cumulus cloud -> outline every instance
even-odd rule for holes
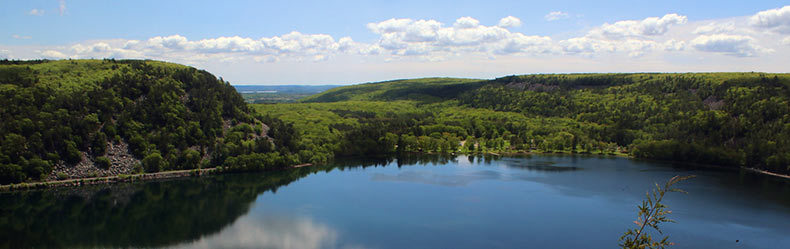
[[[143,52],[133,49],[125,48],[116,46],[116,48],[105,42],[96,42],[98,43],[84,44],[76,44],[70,47],[70,51],[75,55],[74,58],[145,58],[146,56]]]
[[[672,39],[666,41],[662,44],[665,51],[680,51],[685,50],[686,44],[686,42],[678,40]]]
[[[762,11],[750,17],[749,24],[756,27],[773,31],[774,32],[785,34],[790,34],[790,5],[780,8]]]
[[[614,24],[604,24],[600,27],[591,31],[589,35],[601,36],[612,39],[621,39],[630,37],[651,36],[656,36],[665,34],[669,29],[673,25],[685,24],[687,21],[687,17],[676,14],[667,14],[662,17],[651,17],[641,20],[628,20],[615,22]]]
[[[512,54],[517,53],[540,54],[554,53],[557,52],[557,47],[553,43],[551,37],[541,36],[529,36],[519,33],[514,33],[504,40],[500,48],[496,49],[494,52],[498,54]]]
[[[690,45],[699,51],[720,53],[733,56],[744,57],[756,56],[760,53],[764,53],[771,52],[771,50],[763,48],[757,45],[754,38],[749,36],[737,35],[716,34],[712,35],[702,35],[690,41]]]
[[[481,26],[477,26],[460,28],[444,28],[437,31],[437,39],[440,44],[454,46],[475,46],[480,44],[500,41],[506,38],[511,33],[508,31],[500,27],[492,26]]]
[[[602,51],[607,52],[614,52],[614,46],[612,46],[611,42],[597,39],[593,39],[588,37],[578,37],[561,41],[560,44],[564,52],[570,54],[580,54],[588,56]]]
[[[631,57],[639,57],[654,51],[676,51],[683,50],[685,46],[685,42],[671,39],[660,42],[655,40],[667,33],[671,26],[686,23],[687,17],[674,14],[668,14],[661,17],[651,17],[640,20],[628,20],[618,21],[612,24],[606,23],[589,31],[583,37],[576,37],[560,41],[559,45],[564,54],[588,56],[586,57],[601,55],[605,53],[621,53]]]
[[[475,27],[479,26],[480,22],[477,20],[471,17],[460,17],[462,18],[458,18],[454,24],[454,27],[461,29],[475,28]]]
[[[518,26],[522,23],[517,17],[509,16],[501,19],[496,26],[490,26],[482,25],[478,20],[471,17],[462,17],[457,19],[452,26],[447,27],[443,23],[433,20],[391,19],[376,23],[368,23],[368,28],[373,32],[380,35],[379,40],[372,46],[364,49],[375,53],[388,52],[393,55],[410,56],[416,55],[421,56],[432,54],[478,53],[482,54],[547,53],[554,50],[551,38],[542,36],[530,36],[509,31],[505,28]],[[445,58],[440,56],[430,58]]]
[[[32,9],[28,12],[28,15],[32,15],[39,16],[43,15],[45,11],[41,9],[34,9],[36,8]]]
[[[435,41],[438,29],[443,25],[439,22],[434,20],[419,20],[415,21],[411,19],[391,19],[377,23],[370,23],[366,26],[373,32],[382,35],[382,38],[386,40],[382,47],[389,48],[401,48],[406,45],[401,42],[428,42]]]
[[[27,57],[40,56],[47,58],[146,58],[166,60],[190,64],[209,62],[251,62],[266,63],[289,62],[321,62],[337,58],[366,57],[360,61],[394,61],[403,60],[423,62],[446,61],[462,58],[498,58],[505,56],[559,58],[575,56],[590,57],[623,56],[636,57],[658,55],[686,51],[677,55],[682,56],[703,53],[717,53],[737,57],[746,57],[763,55],[773,52],[784,53],[790,45],[790,37],[780,33],[783,29],[785,7],[760,12],[749,18],[733,18],[695,22],[685,27],[675,27],[688,23],[687,17],[671,13],[666,15],[635,20],[621,20],[594,27],[581,36],[564,39],[554,39],[548,36],[516,32],[508,29],[522,25],[521,19],[511,16],[504,17],[494,24],[486,24],[470,16],[463,16],[451,22],[445,23],[430,19],[394,18],[365,25],[377,38],[370,42],[358,42],[349,37],[336,38],[327,34],[306,34],[295,31],[277,36],[254,38],[256,37],[226,36],[192,40],[179,34],[158,36],[137,40],[126,40],[122,39],[84,42],[67,46],[40,47],[28,51]],[[13,35],[17,39],[29,38],[21,35]],[[568,15],[563,12],[556,12],[555,16]]]
[[[721,23],[712,22],[698,27],[691,33],[696,34],[715,34],[730,33],[735,31],[735,25],[733,22]]]
[[[70,52],[77,58],[155,58],[188,62],[211,60],[221,60],[227,62],[233,62],[248,59],[258,62],[275,62],[280,60],[279,56],[285,56],[294,61],[308,60],[317,61],[324,61],[336,54],[345,53],[362,53],[363,50],[371,53],[376,50],[356,42],[348,36],[336,41],[332,36],[324,34],[304,34],[296,31],[279,36],[265,37],[257,39],[253,38],[236,36],[211,38],[198,40],[190,40],[186,37],[180,35],[158,36],[143,40],[118,40],[76,44],[70,47]]]
[[[584,56],[594,56],[599,55],[602,53],[614,53],[619,52],[627,55],[630,57],[639,57],[664,46],[654,41],[648,40],[633,39],[621,40],[605,40],[588,37],[578,37],[561,41],[562,50],[567,54],[576,54]]]
[[[40,53],[40,54],[43,58],[52,59],[63,59],[68,57],[68,56],[61,52],[53,50],[46,50]]]
[[[549,21],[553,21],[557,20],[566,19],[569,17],[569,14],[565,12],[559,11],[552,11],[544,16],[545,20]]]
[[[499,20],[498,26],[501,27],[505,28],[518,27],[522,25],[522,23],[520,19],[512,16],[508,16]]]

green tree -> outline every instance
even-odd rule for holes
[[[164,160],[162,156],[159,152],[155,152],[146,156],[142,161],[143,166],[146,172],[157,172],[161,171],[164,167],[166,162]]]

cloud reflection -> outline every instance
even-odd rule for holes
[[[269,216],[262,217],[246,216],[239,219],[232,225],[215,234],[203,237],[196,241],[174,246],[170,248],[287,248],[304,249],[332,247],[338,239],[338,232],[324,224],[319,224],[308,218],[281,217]]]

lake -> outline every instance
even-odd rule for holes
[[[616,248],[621,234],[634,225],[638,205],[655,182],[663,183],[674,175],[695,175],[699,177],[676,185],[690,193],[669,193],[665,199],[675,223],[665,223],[661,229],[676,245],[670,248],[790,248],[790,181],[749,172],[681,167],[672,164],[606,157],[537,155],[517,157],[431,156],[412,155],[399,158],[345,160],[334,164],[271,172],[222,175],[203,177],[0,194],[0,248],[109,247],[226,248]]]

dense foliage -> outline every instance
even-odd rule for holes
[[[42,179],[47,176],[55,164],[73,165],[85,160],[94,162],[100,168],[110,167],[106,155],[108,143],[126,143],[134,156],[142,160],[141,168],[151,172],[165,170],[198,168],[202,165],[223,165],[233,169],[247,169],[251,166],[240,167],[236,158],[242,156],[262,156],[277,161],[292,162],[287,160],[288,148],[278,148],[271,144],[270,137],[289,136],[281,134],[264,134],[266,125],[252,115],[245,102],[230,84],[205,71],[174,64],[152,61],[124,60],[64,60],[60,61],[2,61],[0,67],[0,184]],[[273,129],[283,131],[278,126]]]
[[[443,78],[421,79],[364,84],[338,88],[307,98],[300,104],[254,105],[258,111],[291,122],[302,136],[301,146],[312,149],[314,162],[338,155],[384,153],[397,151],[448,152],[511,152],[520,151],[598,153],[627,153],[635,157],[711,164],[723,166],[746,166],[786,173],[790,172],[790,75],[754,73],[691,73],[687,74],[586,74],[510,76],[488,81]]]

